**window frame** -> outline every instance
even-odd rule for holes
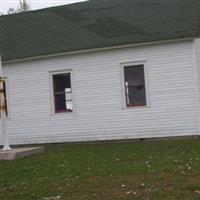
[[[123,109],[137,109],[146,108],[150,107],[149,95],[148,84],[148,80],[147,73],[148,75],[147,68],[147,64],[146,60],[142,60],[144,61],[136,61],[128,62],[124,62],[120,64],[121,74],[121,87],[122,99]],[[128,107],[127,104],[126,99],[125,82],[125,77],[124,68],[127,67],[136,66],[140,66],[138,65],[143,65],[144,71],[144,81],[145,87],[146,101],[146,105],[142,106],[136,106]]]
[[[73,82],[73,74],[71,69],[67,70],[65,70],[53,71],[49,72],[50,88],[50,106],[51,104],[50,108],[51,112],[52,115],[63,114],[67,114],[74,113],[75,111],[74,91]],[[72,111],[70,112],[56,112],[55,109],[55,103],[54,92],[53,77],[54,75],[58,75],[61,74],[70,74],[71,87],[72,93]]]
[[[9,99],[8,86],[8,78],[6,77],[4,81],[5,83],[6,97],[6,111],[7,109],[6,118],[9,119],[10,119],[10,104]]]

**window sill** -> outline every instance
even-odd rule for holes
[[[52,113],[49,115],[54,116],[69,115],[72,115],[73,113],[73,115],[77,112],[73,111],[71,112],[50,112]]]
[[[75,111],[69,109],[68,110],[64,110],[56,111],[55,114],[60,113],[71,113]]]
[[[151,107],[148,105],[144,106],[137,106],[127,107],[123,107],[123,110],[133,110],[146,109]]]

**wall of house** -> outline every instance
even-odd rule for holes
[[[57,142],[102,140],[119,139],[142,138],[193,135],[198,135],[197,118],[196,94],[194,72],[193,45],[192,41],[186,42],[181,42],[120,49],[95,52],[41,59],[36,60],[3,64],[3,69],[4,73],[8,78],[7,82],[9,106],[9,118],[7,121],[7,129],[12,144],[46,143]],[[126,109],[123,107],[122,76],[120,63],[142,61],[146,60],[147,68],[146,74],[149,103],[148,107],[141,108]],[[73,80],[75,113],[68,113],[52,114],[51,110],[51,94],[49,72],[72,69],[73,75]]]
[[[195,66],[196,83],[197,87],[197,106],[198,116],[198,120],[199,136],[200,134],[200,39],[195,39],[193,43],[194,60]]]

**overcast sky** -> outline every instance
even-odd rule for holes
[[[41,8],[50,7],[54,6],[67,4],[72,3],[83,1],[85,0],[27,0],[27,3],[28,1],[31,7],[31,10],[39,9]],[[17,8],[19,5],[19,0],[0,0],[0,12],[6,14],[6,12],[7,12],[9,8]]]

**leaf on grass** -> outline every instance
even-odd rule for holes
[[[196,190],[195,193],[200,194],[200,191]]]

